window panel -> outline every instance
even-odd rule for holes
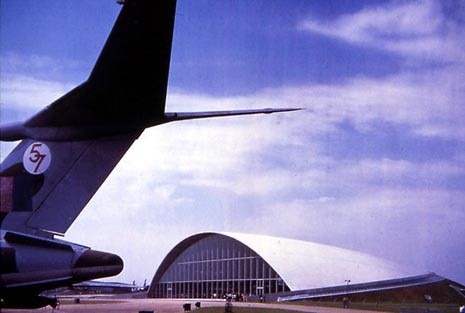
[[[199,241],[189,247],[177,257],[175,261],[166,270],[155,289],[155,295],[161,297],[211,297],[215,292],[220,299],[224,293],[236,291],[240,293],[252,294],[256,292],[256,280],[263,280],[265,293],[281,292],[289,289],[283,282],[275,271],[265,261],[246,246],[230,238],[219,235],[214,235]],[[174,284],[169,286],[170,281]]]

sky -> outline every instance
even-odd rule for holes
[[[449,0],[403,1],[209,0],[178,0],[166,111],[193,111],[279,107],[301,107],[304,111],[276,114],[178,122],[148,129],[135,143],[68,231],[64,239],[120,255],[125,260],[125,268],[120,275],[109,280],[143,283],[144,279],[151,280],[160,262],[175,245],[189,235],[206,231],[226,231],[261,234],[316,242],[359,251],[396,262],[419,273],[432,272],[465,284],[465,35],[465,2]],[[0,119],[1,123],[24,120],[87,79],[120,9],[114,1],[70,1],[0,0]],[[2,160],[15,144],[1,142]]]

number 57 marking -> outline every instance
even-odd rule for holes
[[[47,145],[39,142],[37,142],[30,145],[26,150],[23,156],[23,163],[26,170],[30,173],[35,175],[42,174],[49,166],[51,162],[51,154],[49,149]]]
[[[37,173],[39,169],[42,162],[47,155],[45,154],[40,153],[40,151],[36,149],[43,146],[42,145],[44,144],[40,143],[33,143],[30,150],[30,155],[29,160],[34,163],[38,163],[37,164],[34,170],[34,173]]]

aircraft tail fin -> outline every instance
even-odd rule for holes
[[[43,235],[62,234],[67,230],[132,144],[147,127],[179,120],[252,114],[292,111],[297,109],[270,109],[203,112],[164,113],[176,4],[176,0],[126,0],[113,29],[87,81],[77,87],[25,122],[0,127],[0,140],[5,141],[23,140],[2,163],[0,171],[1,187],[0,223],[2,229]]]
[[[29,127],[39,127],[48,126],[59,127],[100,125],[104,123],[108,124],[129,123],[139,123],[150,117],[164,114],[176,5],[176,0],[165,0],[161,1],[147,0],[126,0],[116,22],[87,81],[74,89],[28,120],[25,125]]]
[[[87,81],[60,98],[25,122],[3,127],[0,132],[1,140],[15,140],[24,139],[1,164],[1,228],[5,229],[35,233],[42,231],[54,233],[64,233],[135,140],[147,125],[146,118],[164,117],[166,95],[176,4],[176,0],[155,1],[151,0],[126,0],[115,24]]]

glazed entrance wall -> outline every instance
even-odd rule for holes
[[[258,295],[288,291],[288,287],[274,270],[258,255],[252,250],[238,241],[222,235],[212,235],[196,242],[181,253],[162,275],[159,281],[152,288],[152,296],[158,298],[205,298],[222,297],[227,294]]]

